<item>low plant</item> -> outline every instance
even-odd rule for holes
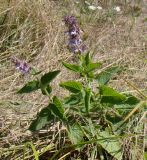
[[[55,154],[52,159],[56,158],[58,156],[62,153],[66,153],[68,147],[72,152],[73,149],[84,150],[86,145],[88,150],[88,144],[90,144],[89,152],[89,156],[94,158],[103,157],[106,159],[106,157],[118,159],[122,159],[123,154],[122,151],[122,142],[123,138],[132,136],[133,138],[135,135],[135,131],[130,134],[126,134],[124,127],[126,128],[129,123],[128,121],[130,117],[134,115],[141,107],[145,106],[145,102],[140,100],[132,95],[128,94],[123,94],[108,86],[108,83],[112,77],[113,77],[123,69],[117,66],[112,66],[107,68],[103,70],[101,62],[93,62],[91,58],[89,51],[86,55],[78,55],[79,62],[76,64],[71,64],[63,61],[63,66],[72,71],[77,73],[80,77],[79,81],[71,80],[64,82],[60,82],[59,86],[69,91],[69,95],[61,100],[60,98],[52,94],[52,88],[50,82],[61,72],[58,70],[46,73],[39,79],[35,79],[29,82],[22,88],[17,92],[20,94],[25,93],[29,93],[40,89],[44,95],[49,97],[49,104],[40,111],[30,125],[29,130],[33,132],[38,131],[47,125],[50,125],[54,120],[54,123],[60,120],[66,129],[66,130],[70,144],[64,147]],[[134,112],[128,114],[128,108],[134,110]],[[95,72],[98,68],[100,72]],[[137,105],[136,110],[134,107]]]
[[[41,110],[36,116],[36,117],[31,123],[29,129],[32,132],[36,132],[59,121],[65,128],[64,138],[66,139],[64,145],[61,149],[57,147],[58,151],[55,152],[53,156],[48,158],[52,159],[52,160],[63,157],[69,159],[69,156],[77,150],[76,158],[80,157],[82,159],[116,159],[118,160],[125,159],[124,155],[123,140],[129,138],[134,145],[135,141],[135,136],[141,135],[136,130],[136,126],[130,127],[133,122],[129,120],[135,117],[137,112],[142,112],[146,107],[146,96],[140,95],[144,98],[138,98],[130,94],[125,94],[120,92],[109,86],[109,81],[121,72],[123,68],[118,66],[114,66],[103,68],[101,62],[93,62],[90,52],[80,54],[84,51],[80,35],[80,30],[74,17],[72,16],[67,16],[64,20],[69,28],[68,32],[69,36],[69,49],[76,53],[77,63],[73,64],[66,62],[62,62],[64,67],[73,72],[77,73],[80,79],[76,80],[69,80],[64,82],[60,82],[59,86],[68,91],[70,93],[61,99],[57,96],[52,94],[52,88],[51,83],[60,72],[60,70],[51,71],[38,78],[38,76],[42,72],[34,72],[33,74],[35,78],[23,86],[18,92],[20,94],[28,93],[40,90],[43,95],[48,97],[49,104]],[[126,132],[129,127],[130,133]]]

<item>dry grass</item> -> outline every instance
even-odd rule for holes
[[[0,24],[0,63],[1,68],[0,73],[0,84],[1,88],[0,93],[0,109],[1,113],[0,118],[0,148],[8,148],[14,145],[20,145],[23,141],[31,139],[31,136],[28,134],[27,129],[29,125],[29,122],[39,110],[47,104],[47,99],[42,96],[37,92],[27,95],[18,96],[16,93],[17,89],[24,85],[32,77],[28,76],[22,76],[19,72],[15,71],[14,67],[9,58],[13,55],[26,60],[32,66],[44,72],[56,69],[61,69],[61,73],[52,84],[54,88],[54,92],[60,96],[67,94],[58,87],[58,82],[68,79],[74,79],[76,76],[66,71],[61,64],[61,60],[73,61],[74,55],[69,52],[66,47],[66,38],[64,34],[65,28],[62,22],[62,17],[66,14],[75,14],[78,18],[85,35],[87,38],[85,42],[91,51],[94,52],[93,56],[95,60],[101,61],[104,63],[104,67],[113,63],[125,66],[126,70],[117,81],[117,87],[116,84],[116,80],[111,83],[120,90],[124,91],[133,90],[124,80],[125,79],[134,84],[145,93],[147,82],[147,66],[146,23],[146,18],[147,14],[145,9],[146,5],[145,4],[146,0],[137,2],[137,0],[132,3],[125,4],[124,1],[114,1],[113,3],[109,1],[100,1],[99,5],[102,5],[103,11],[84,13],[84,10],[79,9],[81,6],[73,1],[69,1],[63,0],[59,1],[47,0],[12,0],[6,4],[6,0],[0,0]],[[115,4],[121,6],[121,11],[118,13],[111,12],[111,9]],[[136,12],[140,15],[137,17],[133,16]],[[92,3],[96,4],[97,0]],[[39,139],[35,139],[36,143]]]

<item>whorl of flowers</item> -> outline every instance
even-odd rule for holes
[[[85,48],[85,45],[82,44],[81,33],[81,31],[78,25],[75,17],[73,16],[65,16],[63,21],[64,21],[66,26],[68,27],[68,31],[65,32],[69,35],[68,46],[68,48],[74,53],[76,53],[80,52],[80,53],[84,52]]]
[[[17,69],[23,73],[24,74],[28,73],[29,72],[31,68],[26,62],[19,59],[15,57],[12,57],[11,59],[12,61],[15,65],[16,69]]]

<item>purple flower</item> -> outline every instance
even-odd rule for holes
[[[81,53],[85,51],[86,47],[86,46],[82,44],[81,33],[81,31],[78,25],[75,17],[73,16],[65,16],[63,21],[64,21],[66,26],[68,27],[68,31],[65,33],[68,33],[69,39],[68,48],[74,53],[80,52]]]
[[[31,68],[26,62],[22,61],[19,59],[15,57],[12,57],[11,59],[12,61],[15,65],[17,70],[21,71],[24,75],[25,74],[29,72]]]
[[[74,39],[69,39],[69,44],[67,45],[73,45],[77,46],[77,47],[81,44],[82,40],[77,38],[72,38]]]

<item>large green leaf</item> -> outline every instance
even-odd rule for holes
[[[93,139],[93,137],[97,137],[98,135],[98,133],[101,127],[98,123],[93,121],[91,118],[88,118],[86,119],[87,123],[84,127],[83,125],[84,133],[86,133],[86,137],[90,140],[91,139]]]
[[[60,100],[55,96],[53,98],[53,103],[55,104],[51,104],[50,107],[53,113],[62,120],[65,121],[66,119],[64,112],[64,109],[62,104]]]
[[[47,107],[43,108],[37,116],[38,117],[34,120],[33,121],[30,126],[29,129],[29,130],[33,132],[33,131],[37,131],[41,129],[52,120],[53,120],[54,116],[53,116],[49,107],[48,105]]]
[[[57,75],[61,72],[58,70],[56,71],[51,72],[44,74],[41,78],[41,82],[42,88],[45,88]]]
[[[39,81],[35,80],[29,82],[16,93],[18,93],[22,94],[23,93],[29,93],[36,90],[40,88]]]
[[[84,134],[82,130],[80,125],[77,123],[75,123],[69,126],[68,135],[72,143],[73,144],[77,144],[84,141],[84,137],[83,139],[84,135]]]
[[[115,90],[107,86],[103,85],[104,86],[100,86],[100,91],[101,99],[101,103],[105,103],[118,104],[124,103],[127,98],[125,95],[119,93]]]
[[[106,140],[102,140],[98,141],[98,145],[99,144],[111,155],[118,160],[121,160],[122,159],[121,144],[118,140],[118,139],[119,138],[115,139],[115,135],[108,134],[110,133],[107,131],[102,131],[104,132],[100,132],[99,137],[99,138],[103,138],[105,139],[106,137]],[[112,137],[112,139],[107,139],[110,137]]]
[[[63,64],[66,68],[75,72],[77,72],[81,73],[82,70],[80,66],[73,64],[71,64],[63,62]]]
[[[84,97],[85,101],[85,107],[87,114],[89,112],[90,104],[91,94],[91,90],[88,88],[86,88],[85,91],[85,99]]]
[[[73,93],[78,93],[82,91],[82,84],[80,82],[72,81],[68,81],[66,82],[60,83],[60,86],[67,89],[68,90]]]
[[[122,70],[121,69],[121,68],[116,66],[114,67],[109,68],[104,71],[103,71],[97,75],[96,75],[95,79],[96,78],[100,86],[101,85],[107,84],[114,74]]]

